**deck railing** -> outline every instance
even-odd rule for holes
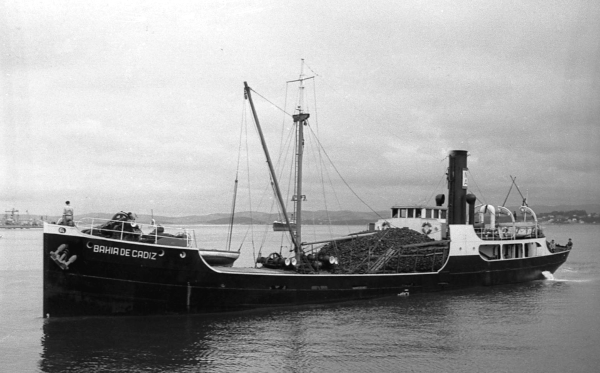
[[[499,226],[495,228],[474,228],[476,234],[483,240],[512,240],[530,238],[543,238],[545,236],[541,228],[538,224],[525,225],[527,226],[517,225]]]
[[[108,238],[130,241],[161,245],[187,247],[196,247],[195,230],[182,227],[165,226],[153,224],[142,224],[134,221],[93,218],[84,218],[74,223],[80,231],[87,234]]]

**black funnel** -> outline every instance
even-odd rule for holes
[[[467,180],[466,176],[467,168],[467,151],[461,150],[454,150],[449,152],[448,184],[449,188],[448,199],[448,224],[466,224],[466,209]]]

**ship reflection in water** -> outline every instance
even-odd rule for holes
[[[115,317],[46,319],[43,328],[41,370],[46,372],[81,371],[141,371],[280,372],[285,371],[308,372],[341,372],[398,371],[400,365],[406,371],[445,371],[453,368],[465,371],[517,371],[530,364],[540,371],[553,368],[543,357],[556,352],[547,346],[563,346],[565,335],[560,330],[561,305],[546,306],[551,298],[567,296],[568,284],[556,281],[537,281],[531,283],[435,294],[422,294],[323,306],[277,309],[220,315],[206,315],[146,317]],[[538,340],[545,340],[544,346],[538,344]]]

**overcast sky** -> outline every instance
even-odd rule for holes
[[[532,205],[585,204],[600,203],[600,4],[597,0],[569,1],[170,1],[0,1],[1,122],[0,143],[0,207],[40,214],[59,215],[65,200],[71,200],[77,213],[131,211],[176,216],[222,212],[230,210],[244,110],[243,81],[278,106],[290,111],[293,98],[285,82],[299,77],[302,57],[306,61],[305,73],[316,78],[307,83],[306,95],[317,98],[311,109],[310,129],[318,133],[328,156],[354,191],[371,209],[383,210],[395,203],[422,203],[443,187],[449,149],[469,150],[470,190],[487,203],[502,205],[511,185],[511,174]],[[284,115],[256,94],[255,98],[265,133],[279,145]],[[369,210],[350,193],[341,193],[329,209]],[[307,193],[306,210],[323,209],[310,203],[319,199]],[[508,205],[521,202],[514,188]],[[264,157],[256,147],[251,150],[264,165]],[[270,206],[257,204],[252,207],[266,211]]]

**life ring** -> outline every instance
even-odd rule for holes
[[[428,222],[424,222],[422,225],[422,232],[426,235],[430,234],[432,231],[432,225]]]

